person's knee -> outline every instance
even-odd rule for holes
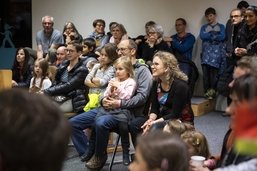
[[[104,127],[108,121],[109,120],[107,120],[102,117],[100,117],[96,119],[95,122],[95,127],[98,128]]]
[[[137,118],[131,121],[128,126],[129,126],[129,131],[132,133],[137,133],[142,131],[141,125],[142,126],[144,124],[147,119],[142,117],[143,118]]]
[[[73,128],[77,127],[77,122],[76,117],[72,117],[74,118],[70,118],[68,121],[71,127]]]

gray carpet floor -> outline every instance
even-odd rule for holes
[[[223,117],[221,112],[212,112],[201,116],[195,117],[195,125],[196,129],[203,133],[206,137],[208,141],[210,150],[212,155],[220,154],[223,138],[228,128],[229,122],[229,117]],[[63,170],[64,171],[83,171],[87,170],[84,165],[80,160],[74,147],[70,146],[69,145],[69,149],[68,153],[67,158],[64,163]],[[115,164],[112,169],[112,171],[127,171],[128,169],[121,164],[119,163],[120,164]],[[115,160],[121,161],[121,153],[117,153]],[[103,171],[108,171],[108,164],[106,164],[102,170]],[[108,163],[111,158],[110,154],[107,163]]]

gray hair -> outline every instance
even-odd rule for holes
[[[160,39],[161,36],[162,38],[164,34],[164,30],[162,26],[158,24],[153,24],[155,25],[148,26],[148,28],[147,32],[149,32],[151,30],[158,33]]]
[[[46,18],[50,18],[51,22],[54,23],[54,18],[51,16],[45,15],[47,16],[42,17],[42,24]]]

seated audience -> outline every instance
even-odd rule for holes
[[[153,58],[152,67],[152,75],[155,79],[155,81],[152,88],[151,107],[150,111],[149,118],[142,127],[145,134],[153,125],[157,128],[163,128],[168,120],[175,119],[179,119],[183,122],[188,122],[193,124],[194,118],[193,112],[191,106],[191,97],[189,87],[187,84],[187,76],[178,68],[178,64],[176,58],[172,54],[168,52],[164,52],[160,51],[155,54]]]
[[[82,52],[82,46],[78,44],[74,43],[75,44],[68,44],[67,49],[67,61],[63,62],[57,70],[56,76],[53,85],[49,88],[44,90],[43,93],[53,97],[59,104],[59,106],[63,112],[74,112],[79,113],[83,111],[83,107],[84,107],[88,100],[86,95],[87,91],[87,90],[83,83],[88,73],[88,71],[84,65],[83,67],[83,62],[79,58]]]
[[[139,35],[138,37],[134,38],[133,39],[138,46],[140,45],[138,44],[145,42],[147,39],[147,33],[149,25],[150,26],[154,26],[152,25],[157,24],[153,21],[149,21],[145,23],[145,35]]]
[[[32,79],[32,74],[33,68],[32,64],[29,63],[30,58],[29,54],[27,50],[23,48],[18,48],[16,52],[16,55],[12,69],[12,87],[29,88],[31,77]]]
[[[29,92],[40,93],[41,91],[46,89],[50,87],[52,84],[51,80],[48,77],[48,70],[49,66],[48,62],[44,59],[41,58],[41,59],[36,60],[34,64],[33,77],[30,82]]]
[[[129,58],[125,56],[119,58],[115,61],[114,66],[116,70],[116,76],[112,79],[109,82],[108,86],[105,91],[104,94],[104,98],[111,99],[123,100],[127,100],[131,98],[134,94],[136,86],[136,83],[134,79],[134,72],[132,64]],[[127,109],[118,108],[116,109],[110,109],[102,107],[101,106],[96,117],[96,119],[99,117],[106,115],[113,115],[113,116],[118,122],[118,127],[119,133],[121,137],[121,141],[123,153],[123,164],[127,166],[130,162],[129,155],[129,146],[130,148],[129,135],[128,124],[129,122],[132,118],[130,111]],[[89,160],[94,160],[94,156]]]
[[[166,125],[164,126],[163,131],[166,132],[173,134],[176,134],[180,136],[182,134],[186,131],[191,130],[195,130],[194,126],[192,124],[184,122],[182,122],[178,119],[175,119],[168,121]]]
[[[80,157],[82,162],[89,160],[92,156],[88,157],[88,137],[84,134],[83,129],[91,128],[94,123],[96,112],[94,113],[92,109],[98,107],[99,103],[100,95],[104,93],[110,79],[114,77],[115,71],[112,65],[114,61],[118,58],[116,50],[118,48],[113,44],[107,42],[101,50],[101,54],[99,58],[99,64],[96,64],[87,76],[83,83],[89,87],[89,91],[88,95],[89,101],[84,108],[85,112],[78,115],[70,119],[69,121],[72,127],[72,134],[71,138],[74,145]]]
[[[112,36],[111,30],[112,26],[118,24],[117,22],[110,22],[109,25],[109,33],[108,31],[106,35],[108,36],[108,43],[109,41]]]
[[[253,59],[250,58],[253,58],[249,56],[245,56],[243,57],[237,62],[237,66],[234,68],[233,75],[233,79],[229,84],[228,86],[231,87],[229,88],[233,87],[234,81],[236,79],[243,75],[250,73],[252,69],[251,68],[251,62],[253,62]]]
[[[58,67],[59,65],[60,67],[60,65],[63,61],[67,60],[67,47],[65,46],[62,46],[58,47],[56,54],[56,60],[54,64],[54,65]]]
[[[88,94],[89,100],[85,107],[84,106],[84,111],[87,112],[99,106],[99,102],[100,98],[104,93],[109,81],[114,77],[115,71],[114,67],[113,66],[114,61],[118,58],[118,55],[116,51],[117,48],[116,45],[110,43],[106,43],[101,50],[101,53],[99,58],[99,63],[94,65],[94,66],[87,76],[84,82],[86,84],[85,85],[89,87],[89,92]],[[75,147],[77,147],[76,143],[74,143]],[[76,149],[80,151],[78,148]]]
[[[163,51],[172,52],[171,48],[169,48],[167,44],[163,39],[164,30],[163,30],[162,26],[158,25],[159,24],[155,24],[147,27],[147,40],[143,43],[139,52],[140,55],[142,55],[141,58],[145,60],[145,62],[149,65],[151,65],[153,58],[154,54],[158,51]]]
[[[64,44],[67,45],[70,43],[76,43],[81,44],[83,39],[83,38],[78,31],[74,24],[75,23],[70,22],[66,22],[68,23],[65,23],[63,30],[63,34]]]
[[[136,148],[135,158],[129,167],[129,171],[155,171],[153,170],[160,171],[188,171],[188,167],[189,155],[185,144],[178,136],[173,136],[168,133],[156,131],[157,132],[152,132],[147,135],[138,137],[138,144]]]
[[[102,48],[105,44],[109,42],[109,38],[108,35],[105,34],[105,21],[102,19],[97,19],[93,21],[93,24],[94,30],[92,34],[87,37],[89,38],[93,38],[95,40],[96,44],[96,48],[99,49],[97,48]]]
[[[129,38],[127,34],[127,32],[125,28],[122,24],[116,23],[118,24],[112,24],[111,28],[111,32],[112,36],[109,41],[111,43],[113,43],[117,45],[121,42],[119,41],[125,40]]]
[[[150,89],[152,84],[152,78],[149,70],[146,65],[139,62],[136,58],[136,51],[137,45],[132,39],[121,41],[118,46],[118,56],[125,56],[129,57],[133,65],[135,72],[135,78],[137,85],[135,95],[130,98],[131,99],[123,100],[104,98],[102,99],[101,104],[104,108],[109,109],[115,109],[120,108],[125,109],[129,109],[132,116],[132,119],[129,124],[129,128],[133,142],[135,142],[136,137],[142,130],[140,127],[145,119],[145,115],[148,114],[149,104],[148,98],[150,93]],[[105,116],[98,117],[95,121],[95,123],[90,123],[90,125],[94,124],[92,128],[92,133],[90,137],[89,146],[89,150],[87,156],[88,161],[85,166],[90,169],[96,169],[100,170],[106,162],[107,158],[107,154],[106,152],[108,144],[109,134],[112,131],[118,131],[119,121],[112,115],[103,115]],[[87,112],[88,117],[97,115],[98,109],[95,109]],[[93,154],[95,160],[91,160]]]
[[[43,30],[38,31],[36,35],[37,51],[37,58],[46,58],[51,64],[55,62],[53,61],[56,61],[56,49],[57,49],[59,45],[64,43],[62,33],[58,30],[53,28],[54,22],[54,18],[50,16],[45,16],[43,17],[42,18],[42,22]]]
[[[90,64],[91,62],[95,62],[99,61],[96,59],[99,57],[95,52],[96,47],[96,43],[94,39],[92,38],[87,38],[82,41],[83,49],[81,57],[80,57],[83,61],[83,65],[85,65],[88,69]],[[100,49],[99,49],[100,51],[102,50]]]
[[[193,171],[210,170],[208,169],[220,168],[219,170],[225,169],[228,166],[233,165],[237,165],[253,158],[253,156],[247,155],[243,155],[234,149],[235,139],[234,133],[235,121],[234,123],[235,116],[235,112],[240,105],[244,102],[249,102],[249,100],[257,97],[257,92],[251,90],[256,90],[257,88],[257,81],[256,76],[254,76],[250,74],[245,74],[247,75],[243,75],[235,80],[233,86],[231,90],[230,96],[232,100],[231,104],[227,107],[226,112],[230,114],[231,116],[230,127],[225,136],[223,141],[223,145],[220,157],[212,158],[206,161],[205,162],[203,167],[196,166],[190,165],[191,170]]]
[[[206,137],[201,132],[194,130],[187,130],[189,131],[185,131],[181,136],[182,139],[187,145],[190,156],[204,156],[207,160],[210,156],[209,146]]]
[[[145,42],[146,40],[147,42],[148,34],[148,27],[151,26],[155,25],[156,23],[153,21],[149,21],[145,23],[145,35],[140,35],[135,38],[133,38],[133,39],[138,46],[138,52],[142,52],[142,46]],[[142,54],[138,53],[137,56],[139,58],[141,58]]]
[[[59,110],[57,106],[52,103],[51,100],[44,96],[33,93],[30,94],[26,91],[18,89],[11,89],[7,90],[0,91],[0,140],[1,138],[0,147],[0,170],[7,171],[61,171],[67,150],[67,145],[69,141],[70,131],[70,127],[67,121],[63,116],[63,113]]]

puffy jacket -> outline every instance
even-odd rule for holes
[[[44,89],[44,93],[50,95],[50,96],[61,95],[67,96],[71,98],[74,112],[75,112],[79,113],[83,111],[83,107],[85,106],[88,101],[88,97],[87,96],[88,92],[88,88],[84,85],[84,81],[88,73],[88,71],[84,65],[82,60],[78,60],[80,61],[69,71],[68,72],[68,82],[61,82],[61,77],[63,73],[67,68],[70,62],[68,61],[63,62],[57,70],[57,71],[54,84],[49,88],[45,90]]]

